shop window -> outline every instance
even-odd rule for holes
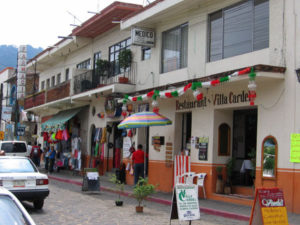
[[[268,136],[263,140],[262,145],[262,163],[261,161],[262,169],[262,177],[265,179],[274,179],[276,178],[277,160],[277,152],[278,146],[275,137],[271,136]]]
[[[247,0],[209,15],[209,37],[208,41],[209,51],[209,61],[214,61],[258,50],[269,47],[269,0]]]
[[[49,89],[50,87],[50,79],[47,79],[46,84],[46,88]]]
[[[61,82],[61,73],[57,74],[57,84],[60,84]]]
[[[218,155],[221,156],[229,156],[230,154],[230,135],[231,131],[229,125],[228,125],[225,123],[224,123],[220,125],[218,131],[219,135],[218,148]]]
[[[167,31],[163,32],[162,35],[162,69],[161,69],[163,74],[164,73],[172,71],[179,69],[184,68],[187,66],[187,58],[188,36],[188,24],[186,23]]]

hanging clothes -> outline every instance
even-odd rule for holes
[[[105,127],[103,128],[102,129],[102,133],[101,142],[102,144],[106,142],[106,127]]]
[[[98,143],[101,139],[102,137],[102,128],[99,128],[99,132],[97,138]]]
[[[101,161],[104,161],[104,156],[105,144],[102,144],[101,149],[101,156],[100,157]]]

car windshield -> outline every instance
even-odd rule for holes
[[[16,142],[14,143],[2,143],[1,150],[3,150],[8,153],[14,152],[12,153],[22,152],[26,152],[26,147],[25,143],[22,143]]]
[[[33,166],[29,159],[23,158],[0,158],[0,173],[24,173],[37,172],[36,168]]]
[[[13,199],[8,196],[4,195],[0,195],[0,224],[4,224],[23,225],[28,225],[30,224],[24,215],[21,210],[13,200]]]

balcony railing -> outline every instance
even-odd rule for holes
[[[74,93],[72,94],[77,94],[93,89],[100,87],[117,83],[124,83],[135,84],[136,76],[136,63],[132,63],[131,67],[126,70],[125,72],[121,70],[119,74],[116,74],[114,68],[110,68],[108,72],[104,75],[100,75],[94,70],[76,70],[74,74],[76,74],[75,75],[73,79],[73,89]]]
[[[25,97],[24,108],[27,109],[35,107],[50,102],[65,98],[66,97],[70,96],[70,81],[68,81],[60,84],[47,90],[44,90],[42,91],[29,96]]]

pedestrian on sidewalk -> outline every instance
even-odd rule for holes
[[[38,168],[40,165],[40,160],[42,153],[42,151],[40,147],[37,143],[36,141],[34,144],[34,145],[31,150],[30,157],[31,159]]]
[[[143,146],[140,144],[139,143],[138,148],[134,153],[133,151],[132,158],[132,163],[134,170],[134,182],[135,186],[137,184],[140,177],[144,178],[144,162],[145,154],[143,150]]]
[[[46,170],[48,171],[49,167],[49,155],[50,151],[49,146],[46,146],[44,150],[44,155],[45,169]]]
[[[55,158],[56,152],[54,146],[55,145],[51,145],[49,155],[49,165],[50,163],[49,168],[49,172],[52,173],[54,169]]]

